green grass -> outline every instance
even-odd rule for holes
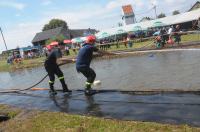
[[[28,68],[35,67],[41,65],[45,58],[46,57],[40,57],[42,58],[37,58],[33,59],[23,60],[22,63],[19,64],[15,63],[13,65],[7,64],[7,61],[5,60],[1,60],[0,63],[0,72],[3,71],[10,71],[23,68]]]
[[[200,41],[200,33],[199,35],[197,34],[189,34],[187,35],[183,35],[182,34],[181,39],[183,43],[186,42],[196,41]]]
[[[6,115],[10,118],[13,118],[18,115],[21,111],[19,109],[8,107],[10,106],[4,105],[0,105],[0,115],[3,114],[1,115]]]
[[[182,42],[181,40],[182,43],[196,41],[200,41],[200,33],[199,35],[197,34],[189,34],[187,35],[182,35],[181,38]],[[149,40],[142,42],[138,42],[134,43],[132,48],[128,48],[131,49],[135,49],[147,47],[151,47],[155,45],[153,40]],[[123,50],[127,49],[122,42],[121,44],[120,42],[120,47],[118,48],[117,49],[116,45],[112,45],[111,47],[112,48],[107,51],[112,51]]]
[[[133,43],[133,47],[131,48],[127,48],[130,49],[134,49],[142,48],[146,47],[144,48],[154,45],[154,44],[152,40],[147,40],[149,41],[139,42]],[[111,47],[112,48],[107,51],[112,51],[123,50],[127,49],[123,43],[120,43],[119,48],[116,47],[116,45],[112,45]]]
[[[63,113],[57,112],[41,112],[36,111],[38,112],[31,112],[28,116],[24,116],[22,119],[18,118],[17,120],[13,119],[6,122],[2,124],[0,124],[0,128],[2,128],[6,131],[25,132],[29,131],[30,132],[50,132],[48,131],[55,132],[108,132],[153,132],[157,131],[164,132],[174,131],[179,132],[195,132],[200,131],[200,128],[193,128],[186,125],[174,125],[164,124],[145,122],[126,121],[116,120],[107,119],[92,117],[75,115],[71,115]]]

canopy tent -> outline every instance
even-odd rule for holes
[[[81,37],[81,38],[83,41],[84,43],[86,41],[87,37]]]
[[[114,34],[116,35],[123,34],[127,32],[123,29],[118,29],[116,33]]]
[[[74,38],[70,41],[73,43],[80,43],[84,42],[83,38],[82,40],[81,37],[77,37],[79,38]]]
[[[70,40],[64,40],[63,43],[67,44],[71,44],[73,42]]]
[[[147,30],[145,29],[156,27],[160,27],[162,23],[162,26],[166,26],[178,24],[188,22],[195,20],[197,20],[200,16],[200,9],[196,9],[196,10],[184,13],[183,13],[176,15],[169,16],[162,18],[157,19],[149,21],[142,22],[128,25],[122,26],[124,27],[119,27],[107,29],[103,30],[96,34],[98,36],[100,36],[104,38],[105,37],[109,37],[107,36],[101,36],[100,34],[104,33],[105,32],[109,34],[110,36],[115,34],[117,30],[121,29],[125,31],[125,32],[129,32],[133,31],[134,27],[139,26],[143,29],[141,30]],[[157,26],[155,25],[157,22]],[[160,23],[160,26],[159,25]]]
[[[165,23],[164,25],[164,23],[160,21],[157,21],[153,23],[152,27],[162,27],[166,25]]]
[[[55,41],[54,41],[50,43],[50,46],[58,46],[59,43]]]
[[[52,46],[50,45],[48,45],[45,47],[49,50],[51,50]]]
[[[142,29],[142,27],[137,25],[138,26],[134,26],[132,30],[134,32],[141,31]]]
[[[102,32],[101,34],[96,34],[96,37],[99,39],[105,38],[110,36],[110,34],[106,32]]]

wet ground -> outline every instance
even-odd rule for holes
[[[35,92],[29,93],[25,95],[1,95],[0,103],[7,104],[15,106],[26,109],[35,109],[53,111],[58,111],[70,113],[75,114],[85,115],[89,115],[107,118],[111,118],[125,120],[144,121],[148,121],[164,123],[177,124],[187,124],[192,126],[196,126],[200,127],[200,94],[163,94],[141,95],[135,95],[130,93],[122,92],[105,92],[96,94],[90,97],[85,96],[82,91],[75,91],[70,95],[65,95],[60,92],[54,97],[50,97],[47,92],[38,91],[40,92]]]
[[[66,112],[80,114],[86,114],[109,118],[114,118],[128,120],[153,121],[176,124],[187,124],[195,126],[200,126],[200,100],[200,95],[193,93],[185,93],[183,94],[173,93],[142,95],[136,95],[129,92],[116,92],[114,91],[99,93],[91,97],[87,97],[80,91],[75,91],[70,95],[63,95],[60,93],[54,98],[49,96],[47,91],[38,91],[24,94],[1,94],[0,103],[4,104],[8,104],[24,108]],[[99,89],[125,91],[150,90],[191,90],[191,91],[200,89],[200,69],[199,71],[200,63],[200,50],[194,51],[181,51],[157,53],[151,53],[140,56],[136,56],[107,60],[100,60],[92,62],[92,66],[95,70],[97,74],[97,80],[101,80],[102,84],[101,86],[95,87],[95,89]],[[0,90],[3,90],[13,88],[25,88],[37,82],[46,74],[44,68],[40,67],[37,68],[9,73],[9,72],[0,73]],[[77,73],[73,64],[62,66],[62,69],[66,77],[65,79],[68,84],[70,89],[82,89],[85,80],[83,76]],[[47,79],[37,87],[48,87],[48,79]],[[60,85],[57,80],[56,88],[60,90]]]

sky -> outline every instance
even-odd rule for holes
[[[153,5],[157,5],[157,14],[164,13],[168,16],[171,15],[174,10],[178,10],[181,12],[185,12],[191,8],[191,7],[197,0],[141,0],[0,0],[0,26],[3,32],[8,49],[12,49],[18,47],[16,46],[22,47],[32,45],[31,42],[36,33],[41,32],[44,25],[48,23],[51,19],[56,18],[61,19],[66,21],[70,29],[75,29],[94,28],[100,30],[108,28],[117,27],[118,23],[121,22],[122,14],[121,5],[131,4],[132,5],[134,12],[136,16],[136,20],[139,21],[144,17],[150,17],[155,18],[155,14],[153,8],[152,10]],[[0,53],[5,50],[5,46],[2,38],[0,35]]]

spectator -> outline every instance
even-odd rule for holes
[[[14,60],[13,56],[9,56],[7,59],[7,63],[12,65],[13,64],[13,60]]]
[[[68,46],[65,46],[66,55],[68,55],[66,56],[70,55],[69,48]]]
[[[160,29],[160,33],[159,34],[161,38],[161,43],[163,48],[164,46],[165,45],[167,40],[169,39],[166,39],[170,37],[167,35],[166,36],[166,32],[165,28],[161,28],[163,29]]]
[[[173,30],[173,26],[169,26],[171,27],[169,28],[167,34],[170,36]]]
[[[103,40],[100,40],[100,49],[103,50]]]
[[[200,17],[196,20],[192,21],[192,28],[193,30],[197,30],[200,29]]]
[[[121,47],[119,45],[119,39],[117,39],[116,42],[116,48],[117,48]]]
[[[28,52],[28,57],[29,59],[33,57],[32,56],[31,52]]]
[[[48,49],[45,47],[43,47],[43,52],[42,50],[43,54],[44,55],[47,57],[48,55]]]
[[[179,44],[181,40],[180,29],[180,25],[176,25],[176,27],[174,31],[174,34],[175,42]]]
[[[77,54],[76,49],[76,43],[72,43],[72,49],[75,55]]]
[[[123,39],[124,46],[127,48],[127,40],[125,36]]]
[[[129,35],[128,34],[127,41],[129,48],[132,48],[133,44]]]
[[[162,48],[163,47],[162,43],[161,36],[156,36],[154,43],[155,43],[157,49],[158,48]]]

